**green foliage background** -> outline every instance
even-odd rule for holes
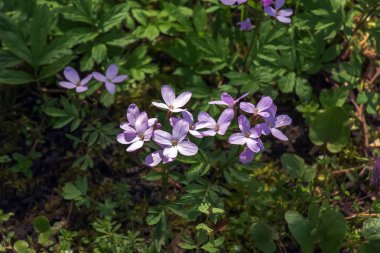
[[[224,6],[217,0],[190,1],[186,0],[13,0],[0,3],[0,252],[163,252],[345,252],[380,253],[380,218],[379,186],[369,184],[375,157],[379,156],[380,68],[380,5],[377,0],[330,0],[286,1],[286,6],[295,10],[290,26],[264,15],[260,1],[249,0],[245,6]],[[206,111],[215,117],[220,111],[206,102],[217,99],[224,90],[235,96],[249,91],[251,101],[258,101],[262,95],[271,95],[281,112],[291,115],[294,123],[285,130],[290,142],[265,141],[266,152],[257,156],[254,163],[245,166],[235,161],[239,150],[225,145],[226,138],[199,139],[200,152],[194,157],[179,157],[179,162],[167,167],[148,168],[142,164],[144,156],[126,153],[124,147],[114,140],[128,105],[133,102],[151,115],[166,116],[149,105],[151,101],[159,99],[159,88],[168,83],[178,91],[187,90],[192,91],[191,109],[196,112]],[[84,74],[103,70],[115,62],[130,79],[117,86],[117,94],[111,95],[97,81],[91,81],[89,90],[80,94],[60,88],[58,84],[65,66],[72,66]],[[235,23],[250,16],[255,28],[249,32],[241,32]]]

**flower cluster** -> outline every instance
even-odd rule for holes
[[[251,162],[256,154],[264,149],[261,137],[271,134],[276,138],[285,141],[289,139],[278,128],[283,126],[290,125],[292,121],[288,115],[276,115],[277,108],[270,97],[264,96],[257,105],[247,102],[241,102],[239,101],[248,96],[248,93],[236,99],[227,93],[222,93],[220,101],[210,101],[209,104],[227,106],[216,120],[206,112],[199,112],[196,122],[191,112],[183,108],[192,96],[191,92],[184,92],[177,96],[172,88],[165,84],[161,89],[161,92],[164,103],[158,102],[151,103],[161,109],[168,110],[167,118],[172,129],[168,132],[161,129],[161,125],[156,118],[149,119],[146,112],[141,112],[135,104],[129,105],[126,117],[128,121],[121,124],[120,128],[124,131],[117,135],[117,141],[122,144],[128,145],[127,152],[135,151],[141,148],[145,142],[153,141],[160,149],[145,157],[145,163],[150,166],[155,166],[161,163],[166,163],[174,161],[179,154],[186,156],[194,156],[198,151],[198,147],[190,140],[191,136],[198,138],[203,138],[208,136],[225,135],[235,117],[235,110],[243,112],[237,117],[240,133],[233,133],[228,140],[230,144],[243,146],[243,150],[238,159],[243,163],[247,163]],[[176,112],[178,115],[173,116]]]
[[[106,88],[110,94],[114,94],[116,91],[116,85],[114,84],[121,83],[129,77],[126,75],[118,75],[119,70],[117,65],[111,64],[107,69],[105,75],[98,72],[94,72],[88,75],[81,80],[79,74],[74,68],[67,66],[64,71],[64,75],[67,80],[59,82],[59,85],[67,89],[75,89],[77,93],[85,92],[88,88],[87,83],[93,78],[102,83],[104,83]]]
[[[263,4],[264,11],[267,15],[275,18],[280,22],[288,24],[292,22],[290,18],[294,12],[290,9],[281,9],[285,3],[285,0],[261,0],[262,6]],[[248,31],[252,29],[253,27],[252,23],[250,18],[246,18],[245,20],[238,23],[237,23],[239,26],[241,31]],[[229,6],[237,4],[239,5],[247,2],[247,0],[220,0],[221,3]]]

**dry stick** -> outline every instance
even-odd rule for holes
[[[354,214],[350,216],[345,218],[345,219],[349,220],[347,219],[362,218],[367,218],[376,217],[380,217],[380,213],[369,213],[364,212],[360,213]]]
[[[355,100],[355,95],[351,92],[350,96],[350,100],[351,102],[354,106],[358,115],[357,115],[359,120],[362,124],[363,131],[364,137],[364,152],[367,157],[368,155],[369,140],[368,133],[368,128],[366,120],[364,114],[364,106],[362,105],[358,105]]]
[[[333,175],[337,175],[344,174],[349,172],[356,171],[361,169],[363,168],[360,167],[356,168],[352,168],[348,169],[336,170],[332,172]]]
[[[380,75],[380,69],[379,67],[376,71],[375,75],[370,79],[372,80],[369,80],[369,85],[372,85],[375,81]]]
[[[73,207],[73,202],[71,202],[70,205],[68,214],[67,219],[67,224],[68,224],[70,219]]]

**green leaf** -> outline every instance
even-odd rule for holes
[[[1,50],[0,53],[0,69],[10,68],[18,65],[22,63],[22,60],[17,57],[9,52],[7,51]]]
[[[38,76],[38,79],[43,79],[47,78],[56,74],[65,68],[65,67],[76,57],[71,55],[69,56],[65,56],[55,62],[52,63],[44,67],[43,67]]]
[[[31,249],[29,249],[29,246],[27,242],[23,240],[19,240],[14,243],[13,247],[16,252],[17,253],[35,253],[35,251]]]
[[[310,167],[305,164],[303,159],[297,155],[293,154],[284,154],[281,156],[281,160],[282,166],[288,170],[290,175],[296,178],[297,178],[310,182],[314,179],[316,172],[310,168]]]
[[[258,222],[260,223],[255,223],[252,229],[252,235],[254,243],[255,246],[265,253],[272,253],[276,251],[276,245],[273,240],[274,238],[275,240],[275,236],[274,232],[271,227],[264,223]]]
[[[72,54],[71,48],[72,46],[71,42],[72,38],[64,36],[61,36],[56,38],[49,43],[46,47],[44,47],[43,51],[37,62],[38,66],[46,65],[47,64],[51,64],[61,59],[61,58]]]
[[[368,241],[363,243],[361,246],[360,244],[359,253],[376,253],[380,252],[380,239],[372,239]]]
[[[330,47],[323,53],[322,58],[322,62],[329,62],[334,60],[340,55],[342,46],[338,44]]]
[[[115,5],[109,10],[107,12],[104,19],[102,21],[102,25],[103,29],[102,32],[106,32],[108,31],[115,26],[119,25],[122,21],[128,17],[129,4],[125,3],[123,4],[119,4]]]
[[[203,223],[201,223],[197,225],[196,228],[198,230],[203,230],[207,232],[208,233],[213,232],[213,228],[212,230],[210,227]]]
[[[23,71],[9,70],[1,70],[0,73],[0,84],[3,83],[1,84],[17,85],[30,83],[34,81],[34,77],[29,74]]]
[[[344,106],[349,94],[349,92],[345,87],[341,87],[334,90],[329,90],[325,89],[321,91],[320,98],[321,103],[325,109],[327,109],[335,106],[340,107]]]
[[[345,236],[347,227],[346,226],[346,222],[344,216],[340,213],[333,210],[327,210],[321,215],[320,220],[320,225],[318,229],[318,233],[320,241],[320,246],[322,250],[322,253],[336,253],[340,251],[341,244]]]
[[[180,243],[177,245],[183,249],[196,249],[197,247],[198,246],[187,243]]]
[[[380,235],[380,218],[370,218],[365,221],[364,220],[363,227],[361,233],[364,234],[362,235],[368,239],[369,239],[372,237],[379,237]]]
[[[37,5],[33,11],[33,15],[30,26],[31,26],[30,37],[31,50],[33,62],[32,65],[35,69],[38,66],[40,61],[43,57],[43,51],[46,47],[47,41],[47,37],[50,31],[55,23],[54,13],[50,11],[46,5]]]
[[[93,46],[91,52],[92,57],[96,63],[100,63],[106,58],[107,54],[107,48],[105,44],[100,44]]]
[[[51,230],[49,230],[43,233],[40,233],[38,236],[38,243],[40,244],[44,244],[48,242],[52,233]]]
[[[307,80],[303,78],[297,77],[296,80],[296,87],[295,89],[296,93],[300,99],[304,101],[308,101],[311,98],[312,92],[311,86]]]
[[[310,124],[309,137],[312,142],[316,145],[326,144],[329,151],[334,153],[338,152],[348,144],[350,134],[349,123],[349,117],[347,113],[344,108],[338,107],[333,107],[323,112],[319,113],[312,117]]]
[[[198,33],[202,33],[204,30],[207,23],[207,14],[205,10],[199,2],[196,3],[194,10],[194,16],[193,20],[194,26],[196,30]]]
[[[8,50],[10,52],[31,65],[33,64],[33,60],[32,55],[27,45],[27,43],[19,32],[19,30],[16,25],[10,18],[5,15],[0,13],[0,30],[1,40]]]
[[[310,234],[310,230],[309,221],[296,211],[287,211],[285,214],[285,219],[288,224],[289,229],[292,234],[296,239],[296,240],[301,247],[302,252],[305,253],[313,253],[313,249],[314,247],[312,238]]]
[[[33,224],[33,226],[36,232],[40,233],[44,233],[50,230],[50,226],[48,218],[44,216],[38,216],[34,219]]]
[[[148,213],[148,216],[146,217],[146,221],[148,225],[155,225],[161,220],[163,213],[164,212],[154,212],[156,211],[152,212],[153,211],[149,212],[148,210],[149,215]]]
[[[293,72],[291,72],[281,78],[279,81],[279,87],[281,91],[285,93],[289,93],[292,92],[295,86],[296,80],[296,74]]]
[[[114,104],[115,100],[115,94],[110,94],[106,89],[102,94],[100,100],[100,101],[104,106],[108,108],[109,107]]]
[[[78,189],[73,183],[69,182],[68,184],[67,182],[63,188],[63,195],[64,199],[68,200],[72,200],[79,201],[82,199],[82,192],[78,190]]]
[[[92,25],[95,21],[94,17],[93,12],[92,0],[73,0],[74,6],[76,7],[69,7],[64,10],[63,14],[66,19],[72,21],[77,22],[81,22]]]

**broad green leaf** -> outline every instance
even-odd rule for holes
[[[313,171],[310,167],[305,164],[303,159],[297,155],[293,154],[283,154],[281,157],[281,162],[283,167],[287,169],[290,175],[296,178],[310,182],[314,179],[315,175],[315,171]]]
[[[40,233],[44,233],[50,230],[50,225],[49,221],[47,217],[41,215],[36,217],[33,222],[33,226],[36,232]]]
[[[312,142],[317,145],[327,144],[327,148],[332,152],[338,152],[347,145],[349,140],[350,130],[348,125],[349,117],[345,109],[338,107],[333,107],[323,112],[319,113],[311,119],[310,126],[309,136]]]
[[[374,239],[372,239],[361,244],[359,249],[359,253],[376,253],[380,252],[380,239],[378,238]]]
[[[334,90],[329,90],[325,89],[321,91],[320,98],[321,103],[325,109],[327,109],[335,106],[340,107],[342,107],[345,103],[348,97],[349,93],[349,92],[345,87],[341,87]]]
[[[346,233],[347,228],[346,223],[344,216],[340,213],[333,210],[327,210],[321,215],[320,220],[320,225],[318,229],[318,233],[320,241],[320,246],[322,250],[322,253],[335,253],[339,252],[341,245]]]
[[[285,219],[288,224],[289,229],[292,234],[296,239],[298,243],[301,247],[302,252],[305,253],[313,253],[314,245],[313,247],[313,242],[312,238],[310,234],[310,230],[309,221],[301,215],[296,211],[287,211],[285,214]]]
[[[276,251],[276,245],[273,240],[275,239],[275,235],[274,232],[271,227],[264,223],[259,222],[253,225],[252,232],[253,241],[255,246],[265,253],[272,253]]]

